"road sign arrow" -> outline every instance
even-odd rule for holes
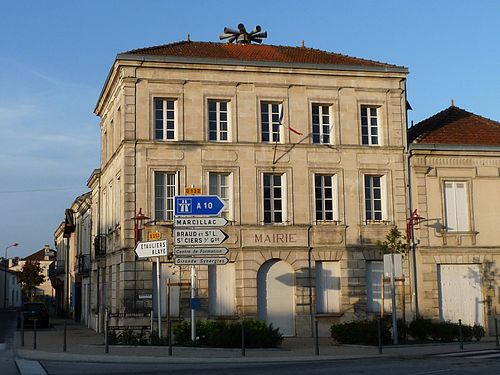
[[[197,196],[175,196],[175,216],[216,216],[224,209],[225,205],[221,198],[215,195],[201,195]]]
[[[174,247],[174,255],[179,257],[194,256],[200,256],[221,255],[226,255],[229,251],[227,248],[223,247],[204,248],[204,247],[198,248],[200,247]]]
[[[202,217],[183,216],[174,218],[174,227],[182,228],[193,227],[221,227],[225,226],[228,222],[225,218],[221,217]]]
[[[224,265],[228,263],[229,262],[228,258],[224,257],[181,257],[179,258],[174,258],[174,264],[177,265]]]
[[[168,254],[167,240],[161,240],[157,241],[138,242],[136,247],[135,252],[138,258],[147,258],[152,257],[167,256]]]
[[[226,233],[219,229],[174,229],[173,233],[174,237],[174,245],[184,246],[188,245],[195,246],[220,245],[229,237]]]

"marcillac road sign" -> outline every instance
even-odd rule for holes
[[[174,258],[174,264],[177,265],[224,265],[228,263],[228,259],[225,257],[181,257],[177,258]]]
[[[206,248],[190,247],[174,247],[174,255],[179,257],[192,256],[198,256],[221,255],[226,255],[229,251],[227,248],[223,247]]]
[[[139,242],[135,248],[135,252],[138,258],[144,258],[164,256],[168,256],[167,245],[167,240],[161,240],[157,241]]]
[[[216,216],[224,209],[225,204],[217,195],[192,195],[190,196],[175,196],[175,216]]]
[[[182,246],[193,245],[219,245],[223,243],[228,237],[226,233],[219,229],[174,229],[173,233],[174,237],[174,244]]]
[[[224,226],[229,222],[225,218],[221,217],[189,217],[178,217],[174,218],[174,227],[220,227]]]

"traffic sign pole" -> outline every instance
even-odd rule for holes
[[[193,304],[191,303],[191,341],[195,342],[196,336],[196,325],[195,310]],[[196,270],[195,266],[191,266],[191,301],[196,297],[196,287],[195,283],[196,279]]]
[[[158,325],[158,336],[161,340],[162,336],[161,307],[161,278],[160,265],[160,261],[159,257],[156,257],[157,279],[157,303]]]

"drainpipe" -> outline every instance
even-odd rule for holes
[[[310,318],[311,332],[311,337],[314,337],[314,311],[313,307],[312,288],[312,250],[310,238],[310,230],[312,229],[312,225],[309,225],[307,233],[308,249],[308,275],[309,309]]]

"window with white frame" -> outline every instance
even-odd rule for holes
[[[282,223],[286,221],[286,203],[285,174],[263,174],[263,218],[264,223]]]
[[[262,142],[266,142],[270,143],[275,142],[281,142],[281,127],[282,107],[282,103],[261,102],[261,134]]]
[[[223,266],[209,265],[208,268],[208,278],[209,300],[208,302],[209,314],[213,316],[232,316],[235,312],[235,263],[229,263]]]
[[[229,141],[229,105],[228,101],[208,100],[208,119],[209,141]]]
[[[172,99],[156,98],[154,100],[154,139],[159,140],[175,140],[176,138],[177,117],[176,112],[176,100]]]
[[[384,275],[384,266],[382,261],[366,261],[367,293],[367,312],[381,313],[382,299],[382,278]],[[384,311],[391,311],[391,298],[390,283],[384,283]]]
[[[232,181],[230,173],[209,172],[209,194],[218,196],[225,202],[225,207],[221,213],[221,216],[231,221],[231,212],[232,208],[231,199],[231,187]]]
[[[364,175],[364,189],[365,211],[365,219],[367,222],[374,221],[381,221],[386,220],[385,203],[385,177],[378,175]]]
[[[335,175],[314,174],[315,204],[315,221],[332,221],[337,220],[337,211],[335,181]]]
[[[154,172],[154,194],[155,220],[163,221],[168,220],[168,221],[173,220],[174,214],[174,198],[178,190],[178,177],[177,172]]]
[[[331,106],[323,104],[312,104],[312,139],[314,144],[331,144],[331,119],[330,110]]]
[[[361,139],[363,145],[379,145],[379,128],[378,111],[378,107],[374,106],[361,106]]]
[[[316,264],[316,309],[317,313],[336,313],[340,312],[340,298],[341,294],[340,273],[340,262],[336,261],[318,261]]]
[[[444,197],[445,219],[446,231],[470,231],[468,201],[467,182],[463,181],[444,181]]]

